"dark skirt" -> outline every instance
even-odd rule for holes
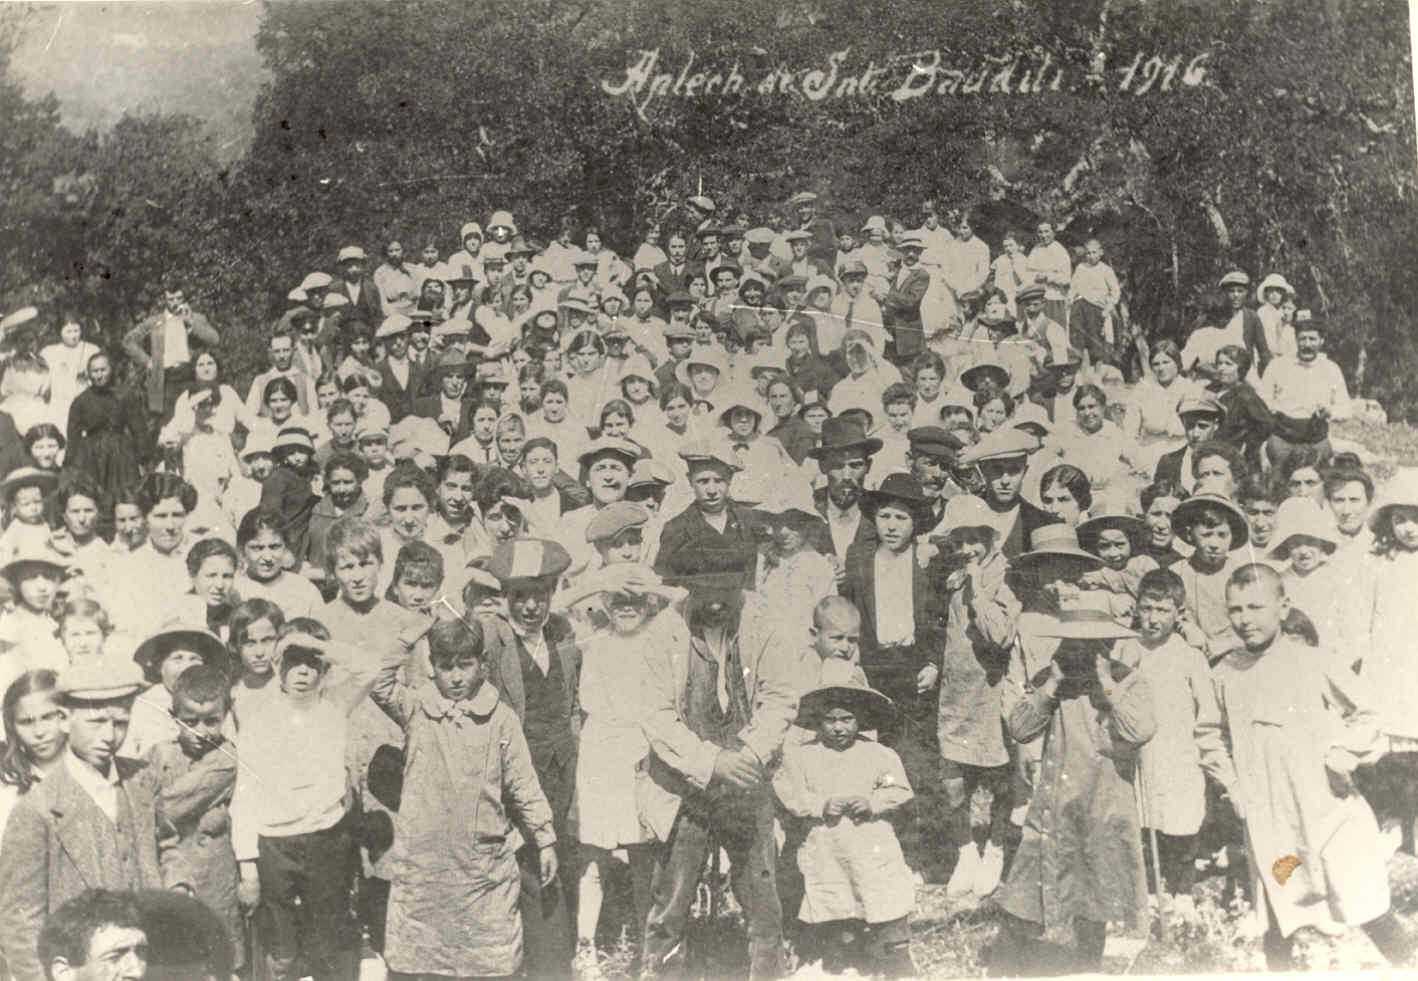
[[[89,480],[112,501],[120,491],[136,486],[141,477],[139,452],[132,438],[124,432],[105,430],[91,433],[69,445],[66,461],[66,469]]]

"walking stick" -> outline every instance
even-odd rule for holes
[[[1163,938],[1166,938],[1167,926],[1165,909],[1163,877],[1160,862],[1157,832],[1148,819],[1142,788],[1143,778],[1140,763],[1136,771],[1137,778],[1134,783],[1134,794],[1140,822],[1147,829],[1154,873],[1155,891],[1158,901],[1158,921]]]

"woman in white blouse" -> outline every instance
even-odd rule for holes
[[[1143,454],[1143,462],[1155,465],[1156,458],[1185,444],[1185,431],[1177,411],[1178,404],[1185,397],[1199,395],[1200,385],[1180,375],[1182,354],[1175,342],[1164,338],[1153,346],[1149,360],[1150,371],[1134,388],[1124,417],[1123,428],[1125,434],[1135,440]]]

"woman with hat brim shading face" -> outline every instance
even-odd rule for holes
[[[795,860],[804,882],[801,908],[787,911],[808,926],[799,950],[804,961],[820,959],[828,972],[851,968],[892,978],[917,975],[909,952],[910,934],[908,918],[915,906],[915,888],[893,825],[901,808],[912,800],[912,787],[899,755],[862,733],[891,728],[893,712],[891,701],[873,689],[848,684],[817,687],[801,698],[796,724],[816,733],[811,741],[785,745],[782,764],[774,778],[774,789],[786,811],[806,830]]]
[[[931,505],[914,476],[893,473],[877,489],[861,494],[862,519],[875,525],[875,539],[859,539],[848,546],[841,592],[861,611],[861,664],[871,685],[894,701],[901,715],[897,731],[885,740],[899,753],[918,800],[899,828],[908,863],[929,882],[945,877],[941,858],[927,846],[934,841],[945,813],[939,777],[939,750],[936,728],[939,657],[944,645],[945,607],[939,587],[940,571],[936,548],[917,545],[917,534],[933,522]]]
[[[1136,636],[1103,613],[1065,610],[1057,614],[1027,614],[1020,620],[1020,633],[1053,650],[1047,662],[1016,673],[1005,705],[1007,729],[1022,746],[1042,744],[1039,774],[1024,821],[1022,842],[997,899],[1003,913],[1002,932],[991,953],[991,970],[1011,975],[1037,971],[1035,941],[1046,931],[1071,928],[1076,945],[1074,970],[1097,971],[1101,967],[1107,924],[1119,920],[1132,929],[1146,910],[1147,894],[1131,767],[1119,767],[1115,759],[1132,756],[1155,732],[1151,692],[1145,679],[1109,658],[1115,639]]]
[[[1294,298],[1295,292],[1283,275],[1272,273],[1264,278],[1256,291],[1257,308],[1256,315],[1260,323],[1263,339],[1271,358],[1282,356],[1293,357],[1296,352],[1293,327],[1287,331],[1282,312],[1282,307],[1286,300]]]

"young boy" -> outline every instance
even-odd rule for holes
[[[1249,531],[1248,541],[1258,555],[1267,551],[1276,527],[1277,512],[1284,495],[1274,481],[1258,474],[1250,474],[1240,482],[1234,497],[1246,517]]]
[[[1172,566],[1182,580],[1186,593],[1183,636],[1207,656],[1212,664],[1240,643],[1225,612],[1225,586],[1230,574],[1240,564],[1234,553],[1248,543],[1248,526],[1245,516],[1229,499],[1213,494],[1199,494],[1180,503],[1172,515],[1173,528],[1178,536],[1194,547],[1194,553],[1185,561]]]
[[[356,435],[359,451],[369,469],[361,488],[366,499],[371,502],[382,502],[384,480],[392,469],[389,451],[389,430],[384,427],[371,427],[366,424],[360,427]]]
[[[357,813],[348,783],[347,756],[350,740],[350,714],[364,702],[386,661],[403,664],[415,638],[401,635],[381,660],[372,659],[364,648],[329,641],[305,628],[286,633],[277,643],[275,657],[280,689],[269,698],[253,702],[237,738],[238,773],[231,808],[233,849],[240,868],[239,900],[247,910],[261,904],[269,968],[275,977],[288,978],[298,954],[303,954],[307,969],[314,977],[353,977],[360,949],[358,928],[349,915],[350,893],[359,869]],[[285,627],[311,625],[298,619]]]
[[[373,699],[404,732],[406,748],[403,787],[393,849],[388,865],[391,882],[384,958],[396,977],[490,977],[516,974],[522,963],[522,922],[518,914],[519,874],[515,844],[521,831],[530,835],[539,855],[541,884],[549,887],[557,872],[556,840],[551,811],[533,770],[530,752],[518,718],[489,681],[482,628],[477,621],[442,620],[428,631],[428,673],[408,669],[408,681],[400,681],[400,663],[386,661],[373,688]]]
[[[914,883],[888,816],[913,796],[898,754],[861,734],[862,729],[879,730],[890,723],[892,704],[884,695],[857,683],[819,687],[802,697],[796,724],[817,731],[809,742],[787,744],[772,786],[783,808],[808,826],[797,859],[805,887],[798,917],[809,926],[811,940],[805,947],[804,960],[821,956],[828,971],[852,967],[862,972],[896,978],[916,975],[909,951],[910,935],[908,917],[915,904]]]
[[[1252,564],[1237,569],[1228,579],[1225,595],[1228,616],[1241,644],[1214,668],[1223,728],[1230,742],[1237,770],[1235,803],[1244,817],[1258,904],[1264,903],[1268,927],[1263,943],[1269,970],[1290,970],[1296,931],[1332,928],[1333,923],[1358,924],[1395,967],[1408,965],[1414,942],[1391,912],[1385,855],[1372,811],[1352,785],[1355,767],[1383,748],[1369,691],[1355,674],[1283,630],[1292,611],[1280,575],[1271,568]]]
[[[1032,942],[1051,928],[1072,926],[1077,948],[1073,972],[1099,972],[1109,921],[1135,925],[1146,905],[1146,888],[1133,782],[1137,748],[1151,739],[1155,728],[1148,681],[1110,659],[1111,641],[1136,635],[1109,618],[1087,611],[1033,614],[1027,627],[1021,618],[1020,633],[1059,642],[1046,668],[1012,688],[1004,702],[1009,733],[1023,744],[1043,737],[1042,762],[1024,825],[1022,841],[997,901],[1005,914],[993,957],[995,969],[1007,975],[1025,974],[1035,967]],[[1060,583],[1050,560],[1039,567],[1045,590]]]
[[[183,670],[172,692],[172,718],[179,724],[175,738],[152,746],[146,759],[158,786],[156,813],[159,860],[165,888],[185,890],[208,906],[222,921],[241,965],[246,947],[242,918],[238,900],[238,867],[232,848],[228,810],[236,780],[236,755],[223,741],[232,696],[227,673],[210,665],[196,665]]]
[[[1190,547],[1178,540],[1172,527],[1171,515],[1186,494],[1171,480],[1158,480],[1144,487],[1140,494],[1142,513],[1147,532],[1141,547],[1140,554],[1149,556],[1162,568],[1167,568],[1190,555]]]
[[[1005,838],[1012,809],[1010,755],[1001,721],[1000,684],[1006,676],[1021,605],[1006,581],[1007,560],[995,546],[997,538],[987,504],[973,496],[956,512],[961,521],[946,534],[944,546],[951,570],[944,583],[949,599],[939,704],[939,733],[946,801],[953,812],[951,826],[959,856],[947,887],[947,894],[985,897],[996,890],[1003,872]],[[990,816],[983,855],[975,843],[970,817],[970,800],[981,787],[990,795]]]
[[[1198,837],[1206,811],[1206,775],[1210,775],[1230,796],[1235,782],[1235,772],[1217,727],[1218,711],[1207,658],[1178,634],[1179,621],[1185,606],[1185,588],[1177,573],[1161,568],[1144,574],[1138,586],[1137,608],[1138,636],[1119,642],[1114,657],[1148,682],[1156,726],[1154,737],[1141,747],[1139,777],[1142,805],[1142,826],[1157,831],[1161,882],[1167,892],[1189,905],[1191,888],[1195,884]]]

